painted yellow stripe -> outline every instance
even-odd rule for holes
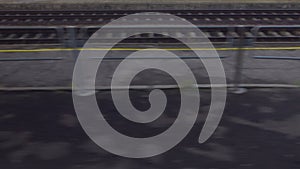
[[[141,49],[148,50],[154,50],[152,51],[161,50],[178,51],[182,51],[201,50],[205,50],[209,51],[214,49],[210,48],[163,48],[159,49],[155,48],[113,48],[112,49],[106,48],[41,48],[39,49],[0,49],[0,53],[14,53],[33,52],[48,52],[67,51],[71,51],[75,50],[80,51],[102,51],[106,50],[117,51],[128,51],[143,50]],[[250,47],[242,48],[242,50],[300,50],[300,46],[295,46],[297,47]],[[220,51],[235,51],[240,49],[238,48],[215,48],[215,50]]]

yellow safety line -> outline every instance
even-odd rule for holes
[[[154,51],[159,50],[180,51],[203,50],[209,51],[214,50],[213,48],[160,48],[162,49],[154,48],[111,48],[113,49],[107,48],[41,48],[39,49],[0,49],[0,53],[13,53],[32,52],[48,52],[67,51],[71,51],[75,50],[80,51],[102,51],[106,50],[117,51],[126,51],[145,50],[150,50]],[[241,49],[243,50],[300,50],[300,46],[295,46],[297,47],[247,47]],[[220,51],[235,51],[240,49],[238,48],[215,48],[215,50]]]

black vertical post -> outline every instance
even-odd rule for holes
[[[69,47],[73,49],[72,52],[73,57],[76,58],[77,56],[77,49],[76,51],[77,46],[76,31],[76,27],[72,26],[68,26],[70,27],[67,27],[67,31],[69,36],[68,37],[68,45],[67,43],[68,47]]]
[[[242,26],[241,26],[237,28],[237,29],[239,36],[239,37],[237,41],[238,44],[237,45],[238,49],[236,57],[235,71],[234,80],[234,93],[239,94],[241,94],[245,92],[245,89],[240,87],[240,85],[242,81],[242,76],[243,62],[244,52],[243,47],[244,47],[246,42],[245,41],[245,28]]]

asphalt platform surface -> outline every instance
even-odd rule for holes
[[[225,109],[222,119],[213,136],[203,144],[198,144],[198,138],[210,106],[210,91],[206,89],[200,89],[201,101],[199,115],[193,128],[184,140],[168,152],[151,158],[139,159],[133,159],[121,157],[111,154],[96,145],[86,134],[79,123],[73,106],[72,95],[71,91],[0,91],[0,168],[7,169],[124,169],[163,169],[167,168],[192,169],[300,169],[300,163],[300,88],[252,88],[243,94],[234,94],[229,91]],[[72,51],[59,51],[57,52],[22,52],[0,53],[1,59],[56,58],[60,60],[26,61],[0,61],[0,81],[1,89],[35,87],[72,86],[72,75],[77,53]],[[300,61],[294,60],[256,60],[251,56],[284,56],[299,57],[299,50],[250,50],[244,52],[243,61],[242,83],[251,84],[285,84],[299,85],[300,75],[299,71]],[[168,99],[167,107],[163,115],[153,122],[144,125],[133,123],[123,118],[114,107],[109,90],[97,92],[98,105],[104,113],[107,121],[119,132],[134,137],[147,137],[159,134],[167,129],[176,119],[180,103],[180,94],[177,89],[164,90]],[[162,72],[156,71],[138,75],[131,83],[139,85],[173,84],[174,80]],[[106,60],[102,65],[96,84],[101,86],[110,85],[110,80],[113,72],[120,61],[116,60]],[[228,83],[233,83],[235,68],[236,51],[219,51],[219,55],[225,57],[222,61],[225,71]],[[138,110],[146,110],[150,107],[148,98],[150,90],[130,90],[130,98],[132,103]],[[194,73],[199,84],[205,84],[209,82],[206,71],[199,60],[189,59],[185,61]],[[125,57],[133,51],[114,51],[106,57]],[[182,57],[193,56],[187,51],[176,51],[175,53]]]
[[[0,76],[0,88],[11,87],[63,87],[72,85],[72,81],[73,71],[77,56],[79,52],[67,51],[55,51],[53,52],[22,52],[0,53]],[[299,50],[248,50],[243,52],[242,78],[240,83],[251,84],[277,84],[300,85],[300,60],[284,60],[254,59],[253,56],[274,56],[295,57],[299,57]],[[114,51],[105,56],[107,58],[119,58],[121,59],[104,60],[99,67],[96,82],[96,86],[109,86],[115,69],[119,64],[121,60],[134,52],[135,51]],[[182,58],[188,65],[195,75],[196,79],[199,84],[209,84],[208,75],[200,59],[184,59],[186,57],[194,56],[191,51],[170,51]],[[156,71],[154,72],[146,73],[134,79],[137,85],[163,85],[161,84],[173,85],[174,81],[161,71]],[[222,62],[226,75],[227,83],[231,84],[234,83],[235,73],[235,68],[237,55],[237,51],[232,51],[218,51],[219,56],[223,57]],[[157,59],[163,56],[153,55],[153,59]],[[21,61],[6,61],[6,59],[16,59]],[[49,60],[26,60],[27,59],[51,59]],[[166,59],[161,59],[162,62],[169,64]],[[123,71],[130,71],[130,67],[129,69]],[[142,61],[147,62],[147,60]]]
[[[185,139],[171,150],[165,153],[151,158],[141,159],[130,159],[110,154],[93,143],[85,133],[78,122],[73,106],[71,92],[37,92],[0,92],[0,168],[7,169],[95,169],[103,168],[110,169],[163,169],[167,168],[184,169],[281,169],[300,169],[300,107],[299,103],[300,95],[300,89],[276,89],[251,89],[243,95],[229,94],[227,98],[226,108],[219,126],[213,136],[205,144],[199,144],[197,140],[210,105],[209,90],[200,90],[201,96],[201,105],[197,121],[193,128]],[[96,93],[99,106],[106,114],[105,118],[117,131],[133,136],[140,136],[144,137],[158,134],[164,131],[175,120],[179,101],[178,90],[164,90],[168,98],[168,105],[163,115],[156,121],[143,125],[137,125],[124,120],[116,111],[111,100],[110,91],[100,91]],[[145,90],[132,90],[130,94],[132,103],[140,110],[146,109],[150,106],[147,98],[149,91]]]

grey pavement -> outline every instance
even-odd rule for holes
[[[55,58],[63,60],[22,61],[0,61],[0,87],[51,87],[55,86],[62,87],[70,87],[72,83],[72,78],[73,70],[76,59],[73,52],[67,51],[62,51],[58,52],[9,53],[0,53],[0,58]],[[299,50],[251,50],[249,51],[245,51],[243,58],[242,80],[241,83],[250,84],[283,84],[300,85],[300,61],[294,60],[264,60],[251,58],[254,56],[284,56],[299,57]],[[160,71],[145,73],[141,76],[134,79],[133,83],[141,85],[162,84],[174,84],[172,79],[168,78],[168,75]],[[98,75],[96,81],[96,86],[109,86],[111,78],[116,67],[120,62],[120,60],[105,60],[99,69]],[[226,58],[222,59],[228,83],[233,83],[235,70],[236,58],[236,51],[219,51],[219,55]],[[206,71],[200,60],[187,59],[185,61],[191,68],[199,84],[209,84],[207,72]],[[125,57],[133,51],[114,51],[107,56],[107,58],[121,57]],[[185,57],[193,56],[191,52],[185,51],[174,51],[178,56]],[[169,61],[161,60],[167,63]]]
[[[250,168],[279,169],[300,169],[300,121],[299,108],[300,89],[251,89],[246,93],[242,95],[229,94],[224,114],[220,124],[213,136],[205,144],[199,144],[197,140],[209,107],[210,99],[208,90],[200,90],[201,96],[201,104],[198,118],[196,123],[186,138],[172,150],[155,157],[143,159],[129,159],[110,154],[94,144],[84,132],[78,122],[73,106],[71,92],[0,92],[0,167],[6,169],[97,169],[101,168],[112,169],[137,169],[141,168],[158,169],[172,168],[177,169],[246,169]],[[101,91],[97,93],[97,101],[103,112],[106,120],[117,130],[128,135],[138,137],[148,137],[162,132],[170,126],[176,117],[179,99],[177,90],[165,90],[168,100],[167,107],[163,115],[153,122],[146,124],[137,124],[124,119],[114,108],[109,91]],[[145,90],[131,91],[131,99],[134,105],[140,110],[147,109],[149,105],[147,99],[149,91]]]

